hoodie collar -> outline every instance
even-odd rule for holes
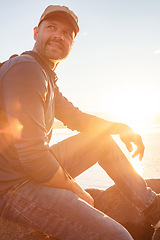
[[[23,55],[29,55],[33,57],[42,67],[47,74],[48,72],[49,77],[55,82],[58,80],[57,76],[55,72],[51,70],[41,57],[34,51],[25,51],[25,52],[21,54]]]

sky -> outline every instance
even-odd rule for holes
[[[79,19],[80,32],[77,36],[72,50],[68,58],[60,63],[56,71],[58,78],[58,84],[62,92],[66,97],[83,111],[88,112],[108,112],[115,116],[115,120],[131,121],[145,121],[153,116],[153,112],[160,112],[160,13],[160,0],[93,0],[51,0],[29,0],[25,1],[19,0],[6,0],[1,2],[0,15],[0,28],[1,32],[0,45],[0,60],[1,62],[9,58],[14,53],[20,54],[27,50],[31,50],[34,44],[33,29],[37,24],[42,13],[47,6],[52,4],[61,5],[66,5],[75,12]]]

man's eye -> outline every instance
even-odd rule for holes
[[[48,29],[52,30],[55,30],[55,26],[51,25],[50,26],[49,24]]]
[[[71,32],[67,31],[65,31],[64,34],[67,38],[72,38],[73,40],[73,34]]]

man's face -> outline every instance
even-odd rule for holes
[[[66,58],[68,55],[72,47],[74,41],[75,35],[74,29],[73,28],[69,21],[65,19],[60,17],[55,17],[57,18],[53,18],[45,20],[40,24],[40,26],[35,28],[34,31],[34,37],[36,41],[34,49],[40,56],[47,60],[49,60],[53,62],[58,62]]]

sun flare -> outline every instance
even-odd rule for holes
[[[143,164],[143,160],[141,161],[139,160],[139,156],[137,156],[134,158],[132,158],[132,156],[136,149],[136,147],[137,146],[133,145],[133,150],[130,154],[130,151],[129,153],[124,143],[122,143],[122,142],[119,137],[120,136],[114,135],[112,136],[113,138],[116,142],[125,155],[132,165],[138,174],[142,176],[143,178],[143,173],[144,169]]]
[[[152,119],[154,113],[158,111],[157,106],[158,108],[157,100],[154,94],[148,88],[148,90],[141,88],[137,88],[133,86],[132,87],[123,89],[118,89],[115,93],[114,91],[114,96],[112,96],[112,102],[111,106],[109,110],[118,122],[119,121],[123,122],[129,125],[136,131],[141,131],[145,125],[149,123]]]
[[[137,157],[131,160],[132,167],[133,166],[137,173],[143,177],[143,162],[138,159],[138,157]]]

